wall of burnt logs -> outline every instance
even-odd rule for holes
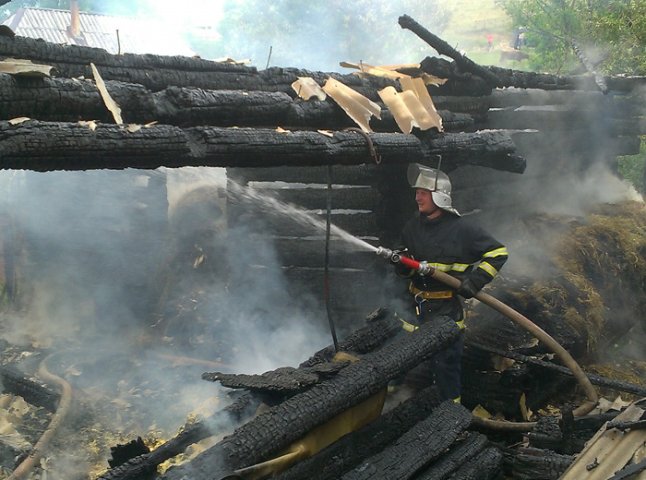
[[[475,216],[503,241],[512,237],[515,222],[544,200],[545,187],[567,178],[575,182],[600,163],[614,168],[617,155],[637,154],[641,135],[646,131],[639,106],[643,99],[639,80],[621,79],[607,82],[611,90],[603,95],[588,78],[564,77],[516,72],[491,67],[488,71],[500,79],[497,85],[427,58],[421,65],[426,72],[449,78],[444,85],[427,87],[444,122],[444,131],[401,133],[385,108],[382,120],[373,119],[368,137],[350,129],[354,124],[331,99],[302,101],[290,86],[300,76],[311,76],[321,85],[331,76],[379,103],[378,89],[398,83],[385,78],[274,68],[260,71],[253,67],[217,63],[197,58],[125,55],[112,55],[94,48],[57,45],[29,38],[0,36],[0,59],[20,58],[53,67],[51,78],[0,74],[0,168],[38,171],[111,169],[124,171],[126,178],[164,166],[226,167],[227,178],[301,207],[325,222],[327,207],[331,208],[331,222],[374,245],[396,246],[402,225],[416,209],[404,175],[409,162],[438,166],[450,174],[454,189],[454,205],[461,211]],[[335,315],[360,318],[406,287],[391,280],[387,266],[369,251],[353,249],[333,235],[329,248],[330,304]],[[324,232],[306,228],[284,215],[265,221],[261,241],[274,243],[284,273],[297,292],[305,290],[322,300],[326,252]],[[138,225],[144,231],[164,220],[165,185],[157,179],[164,174],[156,172],[147,188],[156,191],[142,203],[158,205],[141,211],[156,218]],[[90,64],[96,65],[126,124],[146,125],[137,129],[116,125],[95,84]],[[228,225],[259,222],[252,201],[227,205]],[[96,129],[77,121],[98,120]],[[31,119],[14,122],[19,116]]]

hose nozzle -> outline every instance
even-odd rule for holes
[[[393,250],[383,247],[379,246],[375,252],[377,255],[389,260],[393,257]]]

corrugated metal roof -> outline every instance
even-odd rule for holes
[[[70,10],[61,10],[38,8],[25,8],[19,10],[2,24],[9,26],[18,35],[33,38],[40,38],[52,43],[90,46],[104,49],[113,54],[119,53],[119,43],[121,47],[121,53],[177,55],[194,56],[193,52],[180,32],[156,22],[133,18],[109,16],[83,12],[80,13],[81,36],[75,38],[68,34],[71,17]]]
[[[646,444],[646,430],[640,429],[633,429],[621,430],[617,428],[610,428],[611,423],[606,423],[587,443],[584,449],[558,480],[607,480],[631,462],[638,453]],[[646,411],[638,405],[646,403],[645,398],[631,405],[615,418],[614,422],[633,422],[641,420]],[[642,479],[646,478],[646,472],[641,472],[637,478]],[[632,476],[625,478],[636,478]]]

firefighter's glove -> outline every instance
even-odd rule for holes
[[[457,293],[464,298],[469,299],[473,297],[477,294],[479,290],[473,282],[469,278],[465,278],[461,283],[457,290]]]

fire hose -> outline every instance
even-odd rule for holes
[[[40,363],[39,374],[43,380],[57,385],[61,390],[61,397],[56,411],[53,415],[47,428],[41,436],[29,454],[16,468],[8,478],[8,480],[18,480],[26,477],[40,461],[50,442],[66,416],[70,409],[72,397],[72,388],[69,383],[60,377],[50,372],[47,367],[46,362],[49,356]]]
[[[529,319],[523,315],[489,294],[480,291],[474,297],[505,316],[518,325],[526,330],[547,346],[563,363],[566,367],[571,370],[574,377],[583,390],[588,400],[573,411],[574,416],[583,416],[590,412],[596,405],[598,401],[598,394],[585,373],[567,350],[560,345],[555,339]],[[377,247],[376,254],[395,263],[399,263],[418,272],[422,275],[429,276],[436,280],[456,289],[460,286],[460,280],[437,269],[425,261],[417,261],[398,252],[382,247]],[[482,425],[493,429],[526,431],[534,426],[536,422],[511,422],[490,420],[477,417],[476,421]]]

